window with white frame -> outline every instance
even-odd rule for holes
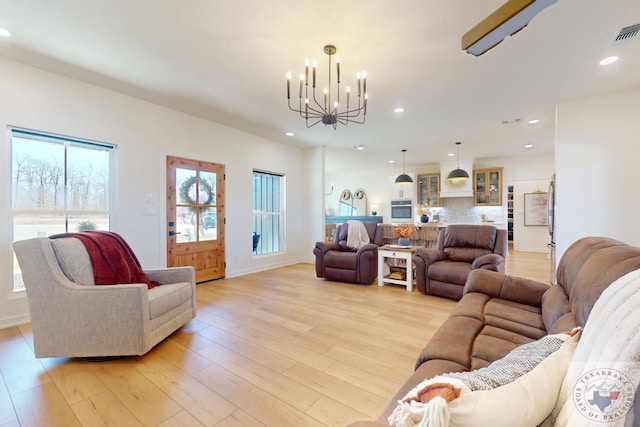
[[[110,224],[113,188],[113,166],[115,147],[109,144],[83,140],[14,128],[10,128],[12,167],[12,200],[13,242],[36,237],[45,237],[53,234],[94,229],[109,230]],[[13,291],[24,290],[21,273],[14,255],[13,266]]]
[[[254,170],[253,175],[253,250],[256,255],[267,254],[280,252],[284,250],[284,197],[283,193],[284,183],[284,175]]]

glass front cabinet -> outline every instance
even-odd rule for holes
[[[433,174],[421,174],[417,176],[418,188],[418,204],[424,204],[431,202],[431,206],[440,206],[439,194],[440,190],[440,175],[437,173]]]
[[[503,168],[488,168],[486,169],[478,169],[473,171],[474,187],[474,205],[479,206],[502,206],[502,182]]]

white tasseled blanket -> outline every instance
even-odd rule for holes
[[[634,413],[639,410],[640,397],[636,395],[640,378],[640,270],[635,270],[618,279],[603,292],[592,309],[564,381],[556,407],[550,416],[541,426],[597,426],[601,427],[636,426],[640,420],[634,420]]]
[[[358,249],[364,245],[370,243],[370,238],[368,233],[364,225],[361,221],[353,220],[349,220],[347,223],[348,227],[347,246],[351,248]]]

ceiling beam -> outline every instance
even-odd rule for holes
[[[506,37],[514,34],[519,31],[527,25],[531,19],[544,9],[558,0],[510,0],[462,36],[461,45],[462,49],[473,55],[478,56],[489,50],[498,44]]]

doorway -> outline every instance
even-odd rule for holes
[[[166,172],[167,182],[167,261],[168,267],[191,266],[195,267],[195,278],[197,283],[213,280],[225,277],[224,208],[224,165],[213,163],[167,156]]]

